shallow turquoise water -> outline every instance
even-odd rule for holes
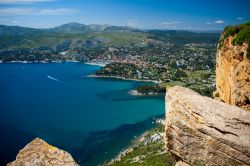
[[[163,97],[136,97],[128,95],[128,91],[137,86],[146,83],[131,81],[126,81],[114,79],[89,78],[85,77],[101,67],[88,65],[80,63],[63,63],[61,64],[0,64],[0,99],[1,103],[0,110],[0,129],[2,137],[0,141],[1,150],[0,161],[13,160],[18,150],[24,145],[35,137],[39,137],[52,144],[71,152],[78,162],[84,165],[94,165],[98,164],[104,160],[107,160],[120,150],[129,144],[129,140],[135,135],[144,131],[152,126],[150,117],[160,115],[164,113],[164,102]],[[98,142],[103,142],[98,148]],[[94,155],[96,159],[91,160]],[[108,144],[113,144],[112,148]],[[113,154],[107,155],[108,152]],[[105,155],[100,154],[105,152]],[[100,157],[98,162],[98,156]]]

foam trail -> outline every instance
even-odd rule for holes
[[[60,80],[55,78],[48,75],[47,78],[48,78],[55,81],[60,82],[64,82]]]

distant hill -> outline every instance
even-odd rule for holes
[[[11,36],[15,35],[19,36],[26,35],[31,35],[37,33],[47,33],[51,32],[60,33],[74,34],[81,33],[100,32],[129,32],[137,30],[134,28],[123,26],[118,26],[102,25],[94,24],[88,25],[72,22],[73,23],[69,23],[58,26],[53,28],[43,29],[28,28],[26,27],[12,26],[0,25],[0,36]]]
[[[19,35],[17,36],[25,35],[29,35],[34,33],[38,33],[42,31],[43,30],[38,29],[30,28],[15,26],[12,26],[0,25],[0,36],[12,36]]]
[[[126,26],[108,26],[110,27],[106,27],[103,31],[108,32],[128,32],[137,31],[141,31],[139,30],[138,29]]]
[[[120,46],[127,47],[125,46],[143,45],[145,39],[150,39],[154,43],[156,42],[171,43],[175,45],[184,45],[190,43],[204,43],[213,44],[217,43],[220,33],[200,33],[186,31],[170,30],[142,30],[130,27],[124,26],[101,25],[95,24],[88,25],[72,22],[73,23],[64,24],[53,28],[43,29],[28,28],[24,27],[0,25],[0,50],[4,49],[17,48],[28,48],[47,47],[56,48],[67,45],[66,49],[67,48],[73,48],[77,47],[81,48],[115,46]]]
[[[105,24],[105,25],[92,24],[88,25],[72,22],[73,23],[64,24],[60,26],[58,26],[54,28],[50,29],[51,31],[67,33],[80,33],[97,32],[102,32],[100,31],[109,32],[130,32],[136,30],[135,28],[124,26],[113,26]]]
[[[73,23],[64,24],[60,26],[54,27],[56,28],[52,28],[49,30],[57,32],[70,33],[80,33],[97,32],[102,31],[108,27],[110,26],[108,25],[102,25],[94,24],[88,25],[72,22]]]

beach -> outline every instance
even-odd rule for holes
[[[85,62],[84,64],[92,65],[99,66],[103,67],[106,66],[107,63],[100,63],[94,62],[96,63],[92,62]]]

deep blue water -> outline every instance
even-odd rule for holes
[[[152,127],[152,117],[164,114],[164,102],[163,97],[137,97],[128,95],[128,91],[139,85],[146,84],[141,82],[119,80],[117,79],[110,79],[90,78],[85,76],[93,73],[101,67],[93,66],[80,63],[39,64],[17,64],[0,64],[0,71],[0,162],[5,162],[14,160],[17,153],[23,146],[36,137],[40,137],[49,143],[70,152],[77,161],[82,165],[96,165],[108,160],[124,148],[129,145],[134,136],[139,134]]]

